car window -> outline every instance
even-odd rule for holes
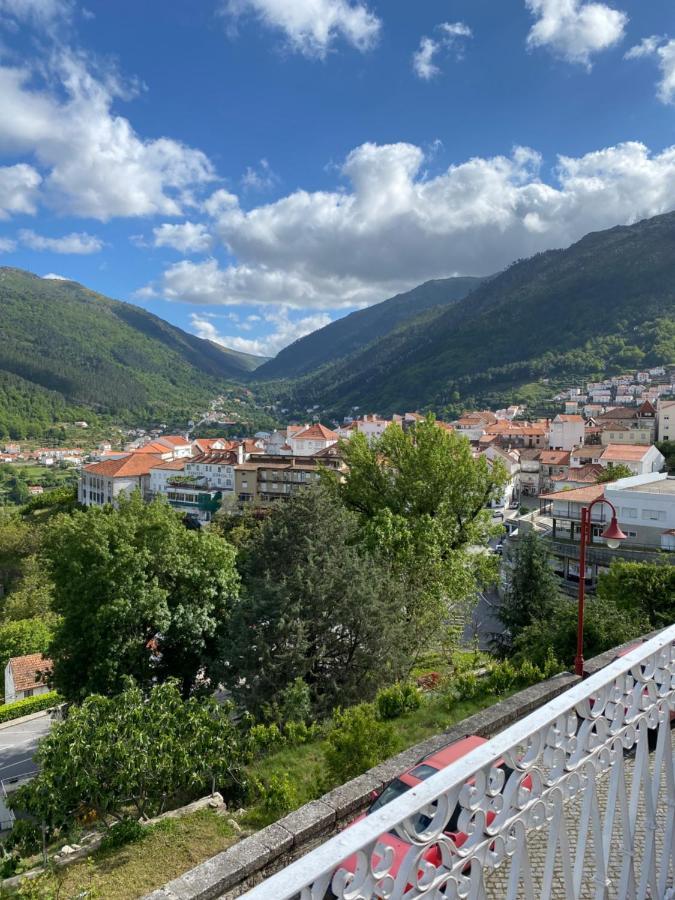
[[[409,790],[410,786],[406,784],[399,779],[395,779],[386,787],[375,801],[371,805],[368,810],[368,814],[373,813]]]
[[[437,775],[438,769],[424,763],[417,766],[417,767],[410,771],[410,775],[420,780],[425,780],[435,773]]]

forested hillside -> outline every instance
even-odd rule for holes
[[[56,420],[86,418],[86,410],[132,420],[191,414],[199,404],[206,402],[230,380],[241,380],[262,360],[230,351],[182,331],[142,309],[98,294],[74,282],[43,279],[24,271],[0,267],[0,436],[25,437],[38,434]]]
[[[395,330],[398,326],[430,309],[445,307],[463,299],[485,279],[467,276],[428,281],[414,289],[362,310],[357,311],[299,339],[284,349],[273,359],[267,362],[256,371],[255,380],[261,379],[294,377],[311,371],[326,363],[332,363],[368,345],[374,340],[385,336]]]
[[[315,404],[339,414],[354,405],[383,412],[428,406],[439,412],[464,405],[503,402],[532,394],[547,379],[554,383],[612,373],[645,365],[675,362],[675,212],[630,225],[588,235],[568,249],[545,252],[518,262],[472,291],[471,301],[428,311],[348,356],[325,365],[279,390],[289,408],[301,408]]]

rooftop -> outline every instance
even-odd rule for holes
[[[25,691],[45,684],[47,680],[47,675],[51,673],[53,666],[52,661],[38,653],[11,658],[8,664],[12,673],[15,691]]]
[[[140,453],[136,451],[125,456],[87,465],[83,468],[87,473],[105,477],[135,477],[149,474],[150,470],[158,465],[161,460],[160,454]]]

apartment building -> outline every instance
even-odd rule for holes
[[[257,457],[234,467],[235,487],[235,495],[240,508],[248,504],[258,508],[267,508],[275,501],[286,499],[304,487],[318,482],[320,470],[325,467],[341,470],[343,464],[336,446],[331,446],[312,456],[275,457],[265,456]]]

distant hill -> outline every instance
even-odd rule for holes
[[[20,269],[0,268],[0,437],[12,434],[13,426],[21,422],[25,437],[32,428],[38,436],[43,426],[67,415],[69,409],[90,410],[123,418],[158,418],[173,413],[190,415],[196,404],[208,401],[228,381],[244,379],[263,359],[232,351],[191,335],[138,307],[100,295],[75,282],[42,278]]]
[[[545,380],[564,383],[599,374],[605,375],[650,364],[675,363],[675,212],[630,225],[590,234],[567,249],[544,252],[518,262],[472,291],[470,301],[431,309],[344,357],[338,354],[336,359],[283,386],[279,385],[276,392],[292,410],[316,405],[337,415],[354,407],[382,412],[430,407],[440,412],[475,403],[500,403],[517,398],[543,397]]]
[[[485,279],[477,277],[456,277],[429,281],[409,291],[367,308],[352,313],[292,343],[256,371],[255,380],[294,377],[311,371],[328,362],[332,363],[364,347],[377,338],[382,338],[410,319],[432,308],[449,305],[463,299]]]

